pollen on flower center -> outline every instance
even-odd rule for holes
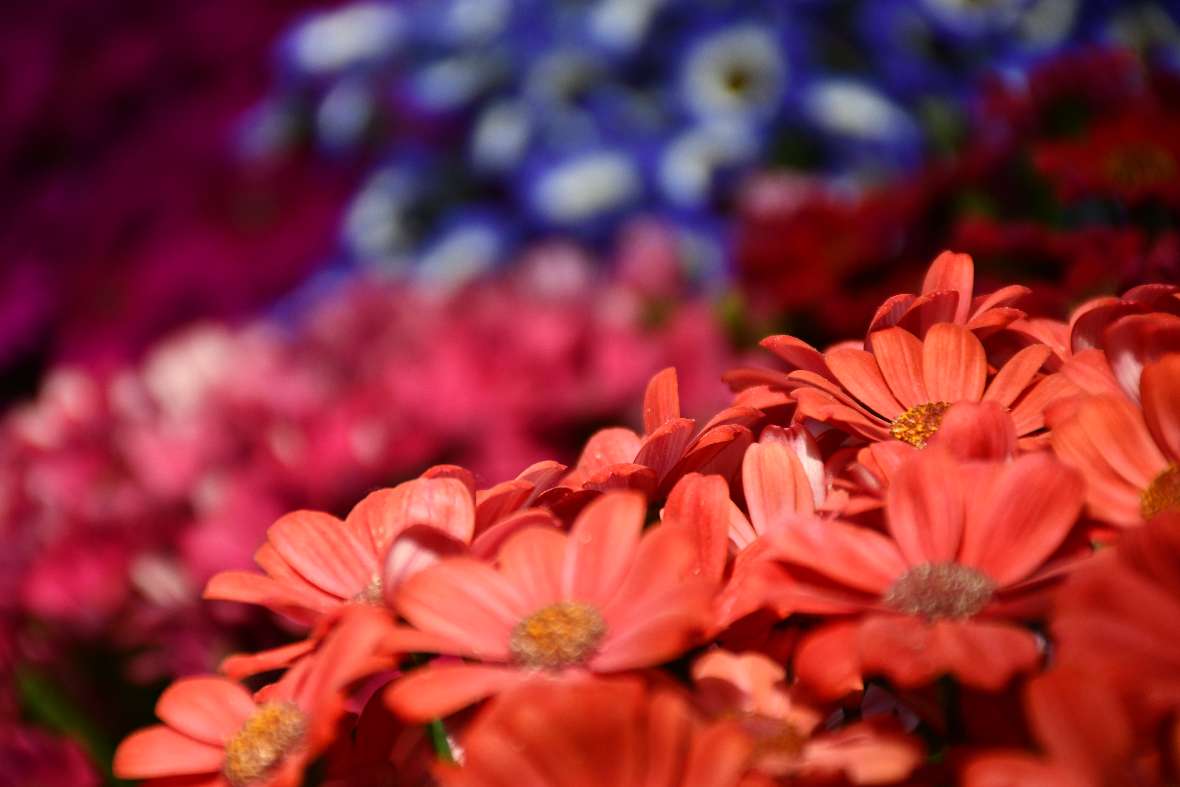
[[[924,448],[927,442],[937,431],[946,412],[952,404],[945,401],[939,401],[915,405],[895,418],[890,426],[890,433],[894,438],[908,443],[918,448]]]
[[[967,618],[979,613],[991,599],[995,589],[995,583],[984,574],[972,568],[956,563],[927,563],[912,568],[896,580],[881,599],[885,605],[901,613],[921,616],[930,620]]]
[[[376,606],[384,606],[384,590],[382,578],[378,575],[374,575],[366,586],[350,600],[355,603]]]
[[[263,704],[226,744],[223,774],[232,787],[246,787],[257,782],[269,774],[278,764],[282,758],[302,742],[307,728],[307,718],[295,704],[288,702],[276,702]]]
[[[513,630],[509,648],[516,661],[526,666],[551,669],[558,669],[583,663],[592,655],[606,632],[606,626],[599,612],[593,606],[580,602],[564,601],[547,606],[523,619]]]
[[[1180,511],[1180,465],[1173,464],[1160,473],[1148,486],[1142,493],[1140,507],[1142,516],[1146,520],[1166,511]]]

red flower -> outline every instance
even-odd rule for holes
[[[902,687],[920,686],[949,671],[967,684],[986,689],[1001,688],[1013,674],[1033,668],[1041,657],[1034,633],[1014,623],[1037,617],[1040,586],[1055,573],[1045,562],[1059,549],[1074,523],[1082,504],[1082,479],[1048,455],[1038,452],[1007,462],[958,462],[939,449],[931,448],[914,456],[897,472],[887,494],[886,515],[888,534],[843,522],[799,517],[771,539],[765,557],[778,561],[787,581],[763,587],[764,601],[783,614],[806,612],[839,617],[807,635],[794,662],[800,679],[828,697],[861,687],[861,675],[881,672]]]
[[[335,739],[337,724],[344,711],[343,688],[371,668],[373,654],[389,622],[381,612],[359,610],[350,614],[315,654],[298,662],[281,680],[252,697],[242,686],[221,677],[181,678],[162,694],[155,710],[164,723],[135,732],[121,743],[114,758],[114,773],[122,779],[147,779],[149,783],[174,784],[173,777],[204,777],[191,783],[216,787],[294,787],[301,783],[304,766]]]
[[[825,716],[821,708],[809,704],[786,687],[784,668],[760,653],[738,655],[714,649],[694,662],[693,673],[699,702],[716,717],[737,719],[755,742],[755,762],[758,769],[769,774],[796,778],[844,776],[854,784],[894,783],[906,778],[922,760],[921,747],[914,741],[895,731],[887,731],[871,723],[856,723],[831,732],[819,727]]]
[[[619,787],[727,787],[750,783],[742,779],[753,746],[736,722],[705,723],[694,714],[685,699],[671,688],[648,688],[634,678],[553,683],[546,681],[528,683],[502,695],[477,719],[463,738],[464,766],[436,769],[442,783],[448,787],[585,787],[598,784]]]
[[[938,323],[929,328],[924,340],[897,326],[872,333],[867,341],[868,351],[843,344],[823,354],[794,345],[790,355],[807,357],[807,364],[787,376],[798,404],[798,414],[833,425],[871,441],[898,439],[920,448],[936,434],[947,410],[957,402],[993,402],[1010,409],[1019,437],[1029,437],[1044,427],[1044,408],[1075,389],[1060,375],[1041,376],[1038,371],[1052,353],[1046,345],[1034,345],[1017,352],[998,372],[990,373],[983,345],[970,329],[951,323]],[[773,337],[763,342],[773,348],[777,342],[791,337]]]
[[[650,497],[664,497],[678,479],[690,472],[715,473],[728,477],[732,476],[752,438],[750,427],[763,417],[761,412],[750,406],[736,405],[719,412],[694,437],[695,421],[681,417],[676,370],[668,368],[653,376],[646,390],[644,400],[644,437],[624,428],[610,428],[599,431],[589,439],[574,469],[561,485],[574,489],[602,490],[624,488],[638,489]]]
[[[674,530],[658,527],[641,536],[645,509],[644,498],[632,492],[610,492],[588,505],[568,535],[552,529],[528,528],[511,537],[500,550],[497,567],[469,558],[450,558],[415,575],[402,586],[395,601],[399,611],[418,631],[405,632],[390,646],[463,656],[483,663],[433,663],[395,682],[387,694],[390,704],[404,719],[423,720],[444,716],[540,673],[616,672],[658,664],[677,656],[694,643],[709,623],[711,601],[716,588],[714,580],[692,576],[697,560],[692,543]]]
[[[1096,519],[1124,526],[1135,525],[1164,511],[1180,511],[1180,354],[1172,354],[1144,368],[1135,386],[1142,398],[1141,409],[1121,395],[1110,394],[1091,397],[1067,408],[1069,415],[1058,420],[1054,417],[1050,438],[1054,450],[1063,461],[1079,470],[1085,478],[1088,510]]]

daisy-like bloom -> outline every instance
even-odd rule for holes
[[[332,742],[344,710],[343,689],[373,667],[372,657],[389,623],[386,615],[375,610],[353,610],[316,653],[298,662],[280,681],[252,696],[245,688],[225,678],[209,676],[179,679],[162,694],[155,711],[164,724],[141,729],[124,740],[115,754],[113,770],[119,778],[147,780],[146,784],[190,784],[205,787],[295,787],[302,782],[303,768]]]
[[[1009,285],[986,295],[974,296],[974,262],[970,255],[945,250],[931,264],[926,273],[920,295],[900,294],[890,297],[878,308],[869,325],[868,334],[891,326],[901,326],[922,337],[930,326],[940,322],[952,322],[966,327],[982,337],[989,335],[1024,317],[1026,313],[1010,305],[1030,293],[1029,288],[1021,285]]]
[[[501,695],[478,717],[462,740],[463,767],[440,767],[435,771],[446,787],[588,787],[595,784],[622,787],[729,787],[753,783],[743,780],[753,744],[733,720],[707,723],[697,716],[681,693],[669,687],[646,687],[639,679],[585,679],[556,684],[530,683]]]
[[[834,617],[804,638],[794,662],[800,680],[824,696],[838,696],[861,687],[864,674],[881,673],[903,688],[922,685],[947,672],[967,684],[992,691],[1004,685],[1014,674],[1035,667],[1041,656],[1034,633],[1018,624],[1038,617],[1046,584],[1074,563],[1047,563],[1065,540],[1083,506],[1081,477],[1043,451],[1005,462],[960,462],[938,448],[914,454],[896,473],[887,494],[885,513],[887,533],[838,521],[803,518],[792,520],[763,558],[778,560],[787,580],[763,587],[764,602],[781,614],[802,612]]]
[[[406,579],[445,556],[469,552],[477,556],[492,554],[507,536],[524,526],[559,526],[558,520],[544,509],[520,509],[566,470],[563,464],[544,461],[527,469],[517,478],[478,492],[469,471],[453,466],[437,466],[418,479],[372,493],[355,506],[343,521],[322,512],[298,511],[281,517],[268,531],[266,543],[258,550],[255,558],[266,574],[230,570],[212,577],[204,597],[258,604],[312,627],[312,638],[258,654],[230,656],[221,667],[228,675],[239,677],[282,666],[311,650],[339,612],[356,604],[384,606]]]
[[[753,438],[749,428],[763,418],[763,413],[747,404],[735,405],[719,412],[694,437],[695,420],[681,417],[676,369],[668,368],[655,375],[648,384],[644,399],[644,433],[643,437],[626,428],[610,428],[599,431],[589,439],[574,469],[562,483],[565,488],[597,490],[620,488],[636,489],[652,497],[664,497],[679,478],[690,472],[715,473],[728,478],[734,474],[745,450]]]
[[[629,490],[605,493],[585,508],[568,534],[548,528],[527,528],[508,539],[500,550],[495,567],[467,557],[448,558],[408,579],[397,595],[396,608],[417,631],[402,632],[405,642],[391,637],[390,647],[463,656],[481,663],[434,663],[405,675],[389,689],[386,699],[397,713],[408,720],[427,720],[451,713],[488,696],[538,676],[617,672],[659,664],[676,656],[695,643],[709,623],[716,581],[698,574],[695,545],[674,528],[656,527],[642,534],[646,506],[643,496]]]
[[[1076,468],[1085,477],[1088,512],[1097,519],[1124,527],[1137,525],[1163,512],[1180,511],[1180,354],[1172,354],[1143,368],[1137,387],[1141,397],[1141,408],[1120,394],[1107,394],[1090,397],[1062,408],[1066,415],[1059,420],[1053,415],[1050,438],[1053,449],[1064,462]]]
[[[1135,403],[1140,403],[1140,379],[1144,366],[1172,353],[1180,352],[1180,315],[1161,311],[1144,311],[1145,305],[1164,306],[1171,300],[1180,311],[1179,289],[1172,287],[1150,285],[1135,289],[1142,291],[1152,290],[1157,297],[1152,299],[1146,292],[1142,293],[1143,300],[1133,298],[1134,291],[1119,299],[1100,299],[1080,307],[1072,317],[1070,330],[1072,354],[1062,367],[1062,373],[1083,391],[1094,394],[1110,394],[1122,396]]]
[[[787,376],[798,405],[798,415],[828,423],[870,441],[897,439],[921,449],[937,432],[946,412],[957,402],[994,402],[1010,410],[1019,435],[1027,444],[1044,425],[1044,410],[1049,404],[1076,390],[1060,374],[1041,375],[1039,370],[1052,353],[1045,345],[1032,345],[1017,352],[997,371],[990,370],[983,345],[969,328],[945,321],[931,326],[923,339],[898,326],[871,333],[866,350],[841,345],[821,354],[789,337],[771,337],[770,346],[792,343],[790,356],[807,362]]]
[[[784,668],[760,653],[737,654],[715,649],[700,658],[693,665],[693,676],[699,702],[715,717],[736,719],[755,742],[754,755],[755,767],[768,774],[798,778],[812,776],[829,777],[842,774],[854,784],[894,783],[906,778],[921,761],[922,749],[916,742],[897,732],[884,730],[871,723],[857,723],[829,733],[819,728],[825,715],[822,709],[804,702],[786,686]]]

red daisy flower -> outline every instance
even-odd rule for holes
[[[997,372],[990,373],[983,345],[968,328],[950,323],[940,323],[929,328],[924,340],[898,326],[873,333],[868,340],[869,351],[843,345],[812,357],[808,365],[789,374],[800,417],[809,417],[838,427],[871,441],[898,439],[920,448],[936,433],[949,407],[958,402],[991,401],[1010,409],[1019,436],[1026,438],[1043,428],[1045,407],[1075,390],[1061,375],[1040,376],[1039,370],[1052,353],[1046,345],[1031,345],[1012,356]]]
[[[763,418],[762,412],[748,405],[736,405],[717,413],[694,437],[695,421],[681,417],[676,372],[669,367],[654,376],[647,387],[644,400],[644,437],[626,428],[610,428],[599,431],[589,439],[574,469],[562,483],[562,487],[603,491],[609,489],[630,488],[638,490],[651,497],[664,497],[678,479],[690,472],[715,473],[730,478],[735,473],[743,453],[753,439],[749,428]]]
[[[472,725],[462,740],[464,755],[462,767],[440,767],[435,771],[446,787],[588,787],[595,784],[622,787],[733,787],[758,783],[743,779],[753,744],[732,720],[707,723],[697,717],[684,697],[670,687],[648,688],[638,679],[596,679],[557,683],[535,681],[501,695]]]
[[[1045,565],[1072,529],[1082,504],[1082,479],[1047,453],[1033,453],[1009,462],[959,462],[938,448],[915,454],[896,474],[888,492],[885,512],[888,534],[839,521],[799,518],[768,540],[770,547],[762,558],[776,560],[787,581],[761,585],[765,603],[783,614],[803,612],[842,617],[807,635],[794,662],[800,678],[825,696],[836,696],[860,687],[863,674],[882,673],[904,688],[925,684],[944,673],[952,673],[965,683],[986,689],[1000,688],[1013,674],[1035,667],[1041,655],[1033,632],[1014,624],[1039,614],[1043,583],[1067,567]]]
[[[471,558],[449,558],[415,575],[399,589],[396,608],[417,629],[405,633],[406,647],[473,658],[483,663],[435,662],[398,680],[386,694],[393,709],[406,719],[425,720],[446,715],[540,673],[554,674],[615,672],[658,664],[674,657],[696,642],[709,623],[715,580],[693,575],[697,568],[695,546],[674,529],[657,527],[642,533],[646,506],[643,497],[631,491],[615,491],[598,498],[582,511],[569,534],[550,529],[527,528],[504,543],[495,567]],[[399,640],[391,639],[391,648],[404,649]]]
[[[155,710],[164,723],[135,732],[122,742],[114,756],[114,772],[119,778],[148,780],[148,784],[175,784],[184,776],[183,784],[205,787],[294,787],[301,783],[303,768],[334,740],[344,709],[343,688],[373,668],[373,655],[389,624],[387,616],[374,610],[353,610],[316,653],[299,661],[283,678],[254,697],[243,687],[225,678],[209,676],[179,679],[162,694]]]
[[[905,735],[868,722],[857,723],[829,732],[820,727],[826,715],[821,708],[810,704],[786,686],[784,668],[760,653],[735,654],[722,650],[712,650],[694,663],[693,676],[699,702],[714,718],[736,718],[755,742],[754,760],[758,769],[768,774],[795,778],[844,776],[854,784],[895,783],[907,777],[922,760],[922,747]]]
[[[1089,513],[1097,519],[1122,526],[1136,525],[1162,512],[1180,510],[1180,354],[1172,354],[1144,368],[1137,385],[1142,398],[1141,409],[1123,396],[1110,394],[1090,397],[1062,409],[1069,414],[1063,417],[1052,415],[1051,445],[1061,459],[1081,472],[1086,481],[1086,498]]]

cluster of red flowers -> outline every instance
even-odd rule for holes
[[[1177,186],[1180,169],[1180,81],[1175,70],[1153,67],[1127,51],[1083,50],[1054,57],[1019,80],[993,78],[976,95],[973,117],[955,153],[931,158],[919,173],[858,191],[794,173],[770,171],[750,181],[738,206],[736,264],[752,304],[770,310],[790,309],[799,329],[826,339],[854,333],[881,299],[905,285],[937,251],[950,246],[974,255],[982,283],[1018,282],[1037,286],[1027,305],[1059,316],[1080,300],[1154,280],[1180,278],[1180,190]]]
[[[261,605],[305,628],[307,638],[280,648],[226,658],[221,676],[181,679],[159,698],[160,724],[129,736],[115,756],[115,774],[162,785],[295,786],[314,762],[331,784],[600,785],[932,784],[1085,786],[1172,783],[1180,776],[1180,654],[1173,630],[1180,609],[1180,288],[1155,284],[1084,304],[1064,323],[1021,311],[1021,285],[976,295],[971,258],[945,252],[929,268],[920,294],[895,295],[880,306],[862,338],[819,351],[791,335],[763,340],[782,367],[734,370],[732,403],[702,424],[681,415],[675,371],[657,373],[643,398],[643,433],[615,427],[594,434],[573,467],[546,460],[484,490],[463,467],[439,464],[408,483],[370,493],[343,518],[301,510],[275,521],[255,555],[258,571],[224,571],[208,582],[205,597]]]
[[[705,301],[681,296],[674,281],[635,281],[622,262],[611,275],[572,250],[548,248],[542,266],[525,263],[500,279],[452,293],[429,293],[367,278],[324,296],[293,325],[265,319],[241,329],[200,326],[157,346],[140,367],[126,367],[111,377],[62,368],[51,375],[37,401],[10,412],[0,424],[0,632],[0,707],[10,706],[7,677],[15,662],[78,677],[82,672],[64,663],[86,642],[131,657],[125,675],[136,682],[210,670],[228,648],[272,645],[280,634],[238,605],[202,606],[199,589],[218,570],[250,567],[254,547],[275,517],[295,507],[344,511],[369,489],[412,476],[436,461],[461,461],[486,482],[497,482],[544,456],[572,460],[589,433],[629,414],[651,373],[669,364],[692,365],[699,374],[685,383],[689,409],[706,413],[726,398],[719,378],[730,354]],[[91,685],[75,691],[82,706],[101,704],[109,688]]]

